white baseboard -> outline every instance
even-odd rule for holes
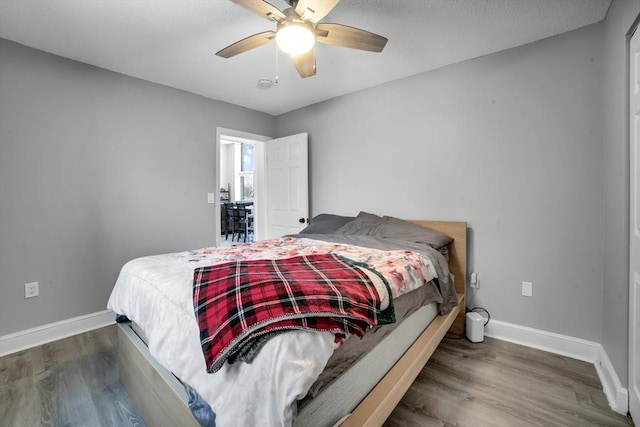
[[[594,364],[610,406],[615,412],[626,415],[628,410],[628,390],[623,387],[604,349],[601,344],[590,341],[504,322],[492,319],[485,328],[485,335],[491,337],[584,361]]]
[[[0,336],[0,357],[23,350],[57,340],[116,323],[115,322],[115,314],[109,310],[102,311],[57,322],[10,334],[2,336]]]
[[[485,328],[485,335],[491,337],[538,349],[591,363],[595,363],[599,356],[602,346],[598,343],[545,331],[491,319],[491,320]]]
[[[628,389],[623,387],[602,345],[600,348],[600,358],[595,364],[596,369],[603,385],[603,389],[610,405],[613,410],[623,415],[627,415],[629,402]]]

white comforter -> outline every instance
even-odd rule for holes
[[[124,266],[108,303],[108,308],[117,313],[125,313],[129,319],[138,324],[148,338],[150,352],[160,363],[193,388],[209,403],[216,415],[216,425],[220,427],[258,425],[271,426],[290,425],[293,417],[291,403],[305,396],[309,388],[324,368],[335,347],[333,334],[307,331],[295,331],[278,335],[266,343],[259,356],[250,364],[243,363],[225,364],[221,370],[214,374],[207,374],[192,302],[192,285],[194,264],[188,262],[189,253],[180,253],[142,258],[131,261]]]
[[[324,367],[336,347],[333,334],[327,332],[293,331],[278,335],[269,340],[252,363],[225,364],[222,369],[212,375],[206,372],[205,361],[199,339],[199,330],[193,309],[192,286],[194,269],[240,256],[244,258],[265,258],[262,242],[251,245],[243,245],[223,251],[210,249],[146,257],[132,260],[123,267],[108,302],[108,308],[116,313],[125,315],[140,326],[147,338],[151,355],[180,379],[194,389],[209,403],[216,415],[217,427],[254,425],[269,426],[291,425],[293,416],[292,403],[303,398]],[[433,278],[435,273],[430,261],[420,260],[416,272],[406,275],[416,282],[424,282]],[[268,257],[282,257],[293,256],[290,239],[276,244],[265,243],[270,251]],[[293,245],[300,251],[326,250],[327,243],[299,238]],[[400,289],[391,282],[400,282],[398,272],[389,280],[394,296]]]

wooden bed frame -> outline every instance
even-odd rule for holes
[[[436,317],[376,386],[342,423],[343,427],[362,426],[381,426],[401,399],[431,356],[447,332],[458,335],[464,335],[465,313],[466,262],[467,251],[466,244],[466,222],[412,220],[411,222],[439,231],[452,237],[454,241],[449,245],[449,267],[455,278],[455,284],[459,305],[446,315]],[[147,348],[128,324],[119,324],[118,333],[119,362],[120,378],[146,422],[150,426],[199,426],[187,405],[188,398],[182,384],[167,370],[152,358]]]

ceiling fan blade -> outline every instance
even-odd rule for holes
[[[225,58],[229,58],[244,52],[261,46],[271,42],[275,39],[275,31],[267,31],[261,33],[255,34],[239,41],[217,52],[216,55]]]
[[[340,0],[299,0],[296,6],[295,11],[304,21],[316,23],[326,16],[337,4]]]
[[[234,3],[268,20],[274,20],[279,22],[285,18],[285,15],[278,9],[274,6],[267,2],[262,0],[230,0]]]
[[[297,70],[299,74],[302,78],[313,76],[316,74],[315,49],[314,46],[310,51],[304,54],[300,55],[291,55],[294,65]]]
[[[387,43],[388,39],[379,35],[356,28],[340,24],[326,23],[321,23],[316,26],[316,41],[321,43],[338,46],[374,52],[381,52]]]

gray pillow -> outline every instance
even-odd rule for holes
[[[361,211],[356,218],[342,226],[341,228],[336,231],[337,234],[354,235],[371,235],[376,228],[383,220],[383,218],[376,215]]]
[[[384,216],[371,235],[384,238],[407,241],[425,244],[434,248],[439,249],[444,247],[454,240],[451,237],[432,229],[417,225],[394,217]]]
[[[342,216],[331,214],[320,214],[313,218],[309,226],[300,231],[299,234],[331,234],[336,232],[340,228],[355,218],[353,217]]]

